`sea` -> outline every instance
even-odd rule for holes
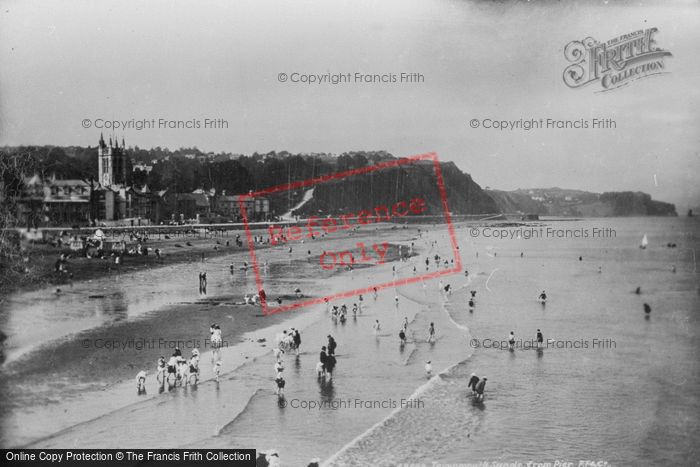
[[[304,282],[315,295],[387,283],[461,265],[458,271],[430,280],[386,287],[360,297],[348,297],[289,313],[289,320],[254,333],[244,347],[263,335],[268,339],[293,325],[302,330],[301,352],[284,356],[286,386],[282,398],[276,394],[274,360],[269,346],[260,346],[238,365],[228,367],[217,384],[204,368],[203,381],[196,387],[155,390],[155,381],[149,381],[149,395],[137,396],[130,381],[76,401],[63,401],[58,387],[52,408],[15,408],[4,422],[3,447],[239,447],[278,451],[283,465],[305,465],[315,457],[327,465],[362,465],[504,463],[606,462],[610,465],[682,465],[697,462],[700,433],[700,293],[696,257],[700,240],[700,222],[695,218],[546,219],[529,222],[455,223],[458,258],[445,225],[412,226],[382,235],[416,252],[412,259],[314,278],[314,266],[304,262],[272,271]],[[67,407],[86,406],[83,420],[73,417],[38,436],[18,438],[7,433],[8,427],[38,426]],[[332,380],[317,377],[315,366],[329,334],[338,342],[336,371]],[[22,306],[37,291],[11,296],[8,323],[18,323]],[[484,401],[476,400],[466,386],[471,373],[487,379]],[[157,314],[160,300],[134,299],[134,319],[147,311]],[[22,353],[47,351],[24,344],[25,336],[9,336],[17,345],[13,358],[22,359]],[[328,307],[345,303],[350,312],[345,323],[332,319]],[[224,362],[238,358],[243,349],[235,345],[224,354]],[[407,343],[401,343],[397,332],[407,322]],[[538,328],[544,336],[543,348],[537,348],[535,338]],[[81,320],[80,328],[110,323]],[[506,342],[511,330],[517,338],[512,351]],[[432,322],[437,336],[429,343],[428,328]],[[56,326],[62,339],[71,338],[64,327]],[[548,296],[545,304],[537,299],[543,289]],[[639,248],[644,234],[649,239],[646,248]],[[143,291],[149,278],[138,276]],[[471,290],[476,292],[473,306],[468,305]],[[269,262],[282,261],[286,250]],[[169,274],[164,270],[137,274]],[[50,327],[41,338],[51,340]]]

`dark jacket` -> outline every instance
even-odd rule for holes
[[[336,360],[334,356],[331,355],[327,357],[327,360],[325,366],[327,370],[327,371],[332,372],[336,364]]]

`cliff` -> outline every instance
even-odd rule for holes
[[[372,209],[377,206],[384,205],[390,206],[398,201],[409,201],[416,197],[424,199],[426,203],[425,215],[443,215],[440,195],[432,161],[420,161],[396,167],[378,170],[369,174],[359,175],[320,184],[315,187],[313,197],[293,214],[302,216],[336,214],[346,212],[354,212],[364,209]],[[460,171],[454,163],[448,162],[441,165],[448,205],[453,214],[488,214],[500,212],[495,201],[489,196],[472,180],[471,176]]]
[[[578,190],[572,190],[557,188],[545,189],[522,189],[511,191],[490,190],[486,192],[495,200],[502,212],[511,214],[520,213],[530,213],[552,216],[594,217],[656,216],[677,216],[674,204],[652,200],[650,195],[640,192],[608,192],[600,194]]]

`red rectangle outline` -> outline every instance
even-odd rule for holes
[[[453,224],[447,201],[447,197],[439,161],[436,153],[432,152],[379,163],[375,165],[349,170],[301,181],[284,184],[239,196],[239,202],[249,247],[249,253],[258,291],[263,290],[263,283],[258,266],[252,234],[249,225],[245,201],[260,196],[312,186],[326,181],[344,178],[351,176],[369,173],[385,168],[395,167],[417,161],[426,160],[432,160],[434,166],[441,202],[455,260],[454,268],[434,272],[414,277],[391,281],[376,285],[306,300],[288,305],[275,307],[272,311],[268,306],[266,300],[262,302],[262,310],[264,315],[268,315],[312,305],[323,303],[326,299],[330,301],[341,298],[346,298],[372,292],[375,288],[379,290],[418,282],[456,273],[461,272],[462,265]]]

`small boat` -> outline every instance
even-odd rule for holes
[[[648,247],[648,241],[647,236],[645,233],[644,235],[641,242],[640,247],[642,249],[646,249],[647,245]]]

